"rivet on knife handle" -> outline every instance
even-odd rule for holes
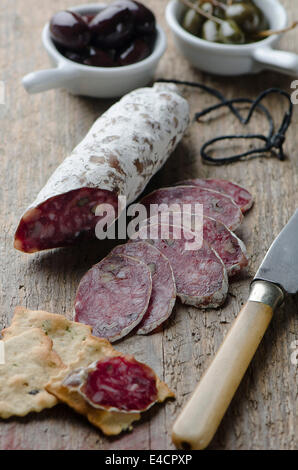
[[[272,318],[274,309],[283,299],[283,292],[278,286],[262,281],[256,281],[252,286],[251,293],[256,300],[249,299],[234,322],[224,341],[210,366],[203,376],[191,398],[174,424],[172,438],[175,445],[179,448],[199,450],[207,447],[214,435],[242,379]],[[262,298],[271,305],[262,302]]]

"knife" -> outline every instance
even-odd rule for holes
[[[206,448],[212,439],[241,381],[254,355],[271,320],[275,309],[283,303],[286,293],[295,295],[298,291],[298,209],[274,241],[261,264],[251,285],[249,298],[236,319],[209,367],[201,379],[196,389],[174,424],[172,435],[172,439],[177,448],[198,450]]]

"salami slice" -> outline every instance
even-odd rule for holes
[[[135,328],[143,318],[148,308],[152,287],[152,281],[150,271],[146,264],[134,258],[122,255],[110,255],[90,269],[81,280],[76,296],[75,303],[75,321],[90,325],[93,329],[93,335],[100,337],[105,338],[112,342],[116,341],[125,336]]]
[[[173,309],[176,299],[176,287],[172,268],[168,260],[158,249],[146,242],[133,242],[118,246],[113,250],[113,254],[120,254],[132,256],[146,263],[150,270],[152,277],[152,291],[148,309],[143,319],[135,331],[139,334],[147,334],[153,331],[168,319]]]
[[[225,224],[230,230],[234,230],[241,224],[243,217],[241,210],[239,208],[230,197],[216,191],[193,186],[178,186],[174,187],[162,188],[155,191],[142,199],[141,203],[146,207],[148,218],[161,211],[166,210],[164,205],[161,210],[158,208],[161,204],[170,206],[178,203],[182,211],[183,209],[182,205],[186,204],[190,205],[190,210],[188,207],[188,212],[195,212],[195,204],[203,204],[203,212],[205,216],[211,217]],[[171,211],[171,209],[167,209],[167,211]]]
[[[140,195],[152,176],[160,169],[181,139],[189,122],[189,107],[187,102],[173,85],[157,84],[150,88],[144,88],[131,92],[114,105],[96,121],[85,138],[63,162],[50,178],[35,200],[22,217],[15,235],[15,249],[30,253],[51,248],[74,244],[85,235],[95,237],[95,227],[100,218],[95,215],[95,208],[103,204],[110,204],[114,209],[119,196],[125,196],[129,204]],[[111,223],[125,207],[121,207],[107,222]]]
[[[107,357],[100,360],[88,367],[74,371],[67,376],[62,384],[72,390],[79,392],[83,397],[92,407],[113,412],[136,413],[145,411],[153,405],[158,399],[157,379],[152,369],[146,365],[137,361],[131,356],[117,356],[113,357]]]
[[[225,300],[228,289],[228,280],[226,270],[222,261],[216,252],[204,240],[201,248],[197,250],[190,250],[186,249],[186,244],[193,239],[193,234],[185,229],[171,225],[167,227],[169,234],[168,238],[163,238],[162,228],[163,224],[156,224],[157,228],[154,238],[150,238],[150,228],[146,226],[141,227],[138,234],[139,239],[146,239],[163,253],[169,260],[173,270],[176,283],[177,295],[183,303],[197,307],[206,308],[212,308],[220,306]]]
[[[220,179],[198,179],[191,179],[183,181],[178,183],[178,185],[187,185],[196,186],[217,191],[232,197],[235,203],[239,206],[243,213],[247,212],[251,208],[253,204],[253,196],[244,188],[232,182],[226,180]]]
[[[215,250],[222,260],[226,268],[229,277],[233,276],[249,263],[246,257],[246,248],[243,242],[231,231],[222,223],[211,218],[204,217],[203,228],[203,236],[205,241]]]
[[[246,248],[243,242],[231,231],[222,223],[206,216],[203,219],[203,239],[213,248],[223,261],[229,277],[233,276],[249,263],[246,256]],[[170,224],[184,223],[186,229],[196,230],[191,216],[188,220],[181,221],[180,218],[175,219],[175,214],[169,212],[167,215]],[[162,223],[161,212],[159,214],[142,222],[141,226],[149,225],[158,223]]]

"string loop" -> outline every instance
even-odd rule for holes
[[[201,118],[223,107],[227,107],[230,111],[238,120],[244,126],[249,123],[254,112],[257,108],[265,117],[269,125],[268,135],[258,134],[226,135],[213,138],[208,141],[201,147],[200,152],[203,162],[210,164],[220,165],[259,156],[265,156],[264,154],[270,152],[280,160],[285,160],[284,146],[286,138],[287,131],[292,121],[293,111],[293,105],[290,94],[279,88],[270,88],[264,91],[254,100],[247,98],[239,98],[227,100],[222,93],[213,88],[201,83],[171,79],[158,79],[157,82],[170,83],[198,88],[217,98],[220,102],[205,109],[199,112],[195,113],[195,121],[199,123]],[[219,157],[215,158],[210,155],[210,147],[215,143],[225,140],[254,140],[252,139],[263,141],[264,145],[238,154],[225,157]],[[285,113],[281,124],[276,132],[273,118],[267,107],[261,103],[263,99],[271,94],[277,94],[287,99],[289,105],[288,109]],[[235,106],[239,104],[250,104],[250,110],[245,118]]]

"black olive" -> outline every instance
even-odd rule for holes
[[[87,24],[84,20],[82,16],[76,13],[69,11],[60,11],[54,15],[51,19],[50,24],[50,35],[54,42],[60,46],[73,50],[79,50],[84,48],[89,43],[91,35]]]
[[[60,49],[60,52],[67,58],[72,61],[83,64],[88,55],[88,51],[87,48],[79,51],[73,51],[66,49]]]
[[[104,50],[91,46],[89,50],[89,54],[87,58],[84,60],[84,64],[86,65],[98,67],[114,67],[118,65],[119,65],[114,59],[114,55],[113,51],[108,51]],[[83,202],[81,201],[80,201],[82,206]]]
[[[150,55],[151,51],[150,47],[148,45],[144,40],[138,38],[134,40],[130,46],[121,52],[118,58],[119,63],[123,66],[128,65],[139,62],[139,61],[143,60]]]
[[[98,47],[106,49],[115,48],[120,48],[132,38],[134,27],[134,18],[130,10],[123,6],[112,5],[104,9],[93,18],[89,24],[89,27],[91,31],[93,44]]]
[[[154,32],[156,28],[156,20],[153,12],[144,5],[143,4],[133,0],[118,0],[112,4],[115,5],[119,5],[125,7],[129,9],[133,15],[135,20],[135,29],[137,33],[144,34],[149,34]]]

